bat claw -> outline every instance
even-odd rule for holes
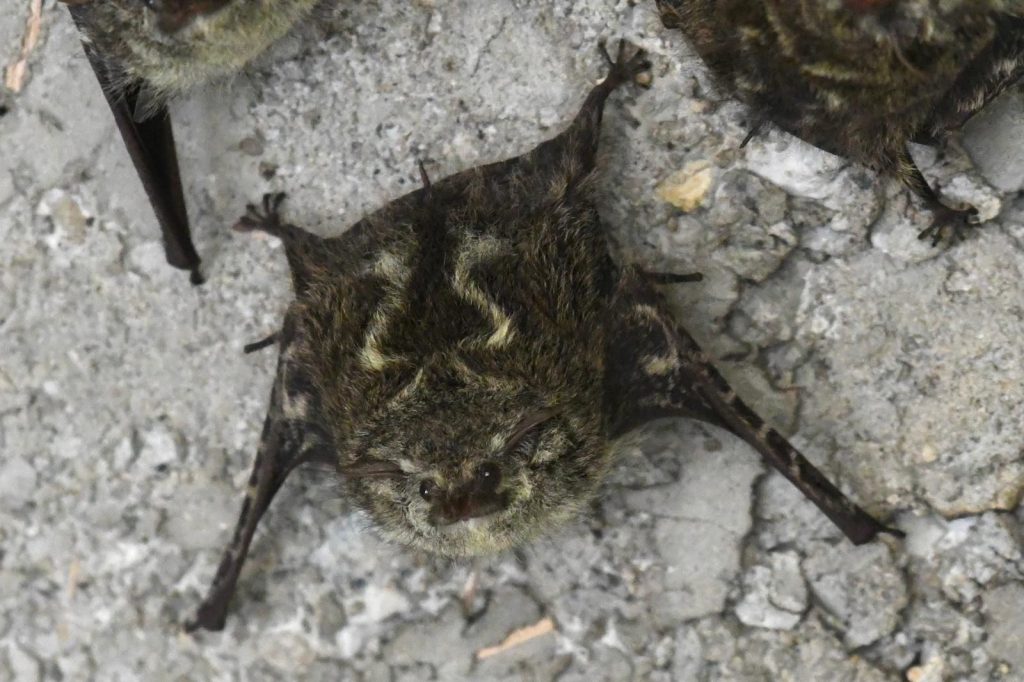
[[[941,241],[948,241],[950,245],[966,240],[967,236],[981,221],[977,208],[956,209],[941,204],[933,208],[935,216],[931,225],[918,234],[918,239],[923,240],[930,239],[932,247],[937,247]]]
[[[738,147],[742,149],[746,147],[753,138],[761,134],[768,124],[768,119],[759,119],[752,125]]]
[[[269,215],[276,214],[286,198],[286,193],[282,192],[264,194],[262,201],[264,212]]]
[[[204,601],[199,607],[193,617],[184,623],[184,629],[186,633],[191,633],[201,629],[217,632],[224,629],[226,622],[226,604],[220,599],[211,601],[209,600]]]
[[[887,526],[885,526],[880,532],[902,539],[906,537],[906,533],[898,528]]]
[[[616,57],[613,59],[609,53],[605,41],[599,42],[599,49],[610,70],[609,74],[605,82],[612,87],[630,81],[636,81],[639,76],[651,68],[651,63],[646,57],[646,53],[643,49],[635,48],[624,39],[619,39]],[[630,54],[631,47],[635,50]]]
[[[265,348],[277,343],[279,335],[278,331],[273,333],[264,338],[254,342],[247,344],[243,347],[243,351],[245,354],[249,354]]]
[[[232,229],[239,232],[248,232],[256,229],[256,222],[247,216],[242,216],[233,224]]]
[[[431,182],[423,160],[417,160],[418,169],[423,189],[428,190],[431,188]]]
[[[250,203],[246,205],[246,213],[237,220],[233,227],[234,231],[247,232],[259,230],[275,236],[282,236],[284,225],[281,220],[279,212],[281,206],[286,198],[286,194],[282,192],[264,194],[260,206]]]

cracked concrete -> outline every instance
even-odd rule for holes
[[[524,0],[510,3],[351,1],[322,27],[299,32],[238,78],[191,94],[174,105],[187,196],[209,283],[199,289],[164,265],[155,225],[62,6],[45,2],[42,34],[21,93],[0,93],[0,584],[0,679],[331,679],[956,680],[1024,679],[1021,632],[1024,351],[1024,215],[1022,154],[1024,98],[1014,89],[943,149],[915,149],[924,171],[950,198],[972,200],[991,220],[966,242],[944,252],[916,239],[929,214],[899,187],[772,130],[739,149],[747,128],[744,107],[720,96],[679,36],[661,30],[651,4],[615,0]],[[588,515],[515,554],[454,565],[384,544],[321,472],[310,471],[285,488],[259,534],[225,633],[185,637],[179,627],[207,586],[234,518],[262,423],[274,354],[241,355],[241,346],[274,330],[288,296],[284,254],[273,240],[236,237],[227,229],[247,203],[270,189],[290,192],[289,217],[329,235],[417,184],[416,158],[436,177],[521,152],[564,126],[601,70],[596,40],[621,34],[647,47],[655,64],[652,88],[617,94],[605,115],[603,213],[619,256],[662,270],[705,272],[705,281],[669,291],[678,313],[742,395],[866,508],[893,517],[909,537],[854,549],[778,475],[766,473],[748,448],[720,430],[682,421],[661,421],[621,444],[620,462]],[[17,1],[0,18],[0,58],[16,55],[29,3]],[[555,631],[483,659],[475,653],[546,617]]]

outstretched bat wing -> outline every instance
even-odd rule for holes
[[[782,436],[770,427],[737,396],[692,337],[673,320],[662,297],[651,284],[647,275],[633,267],[622,272],[610,309],[611,316],[606,351],[605,406],[608,433],[613,439],[653,419],[669,416],[680,416],[700,420],[727,429],[753,446],[769,464],[785,476],[835,524],[855,545],[869,542],[880,532],[902,535],[899,531],[884,526],[851,501]]]
[[[300,343],[293,318],[288,316],[276,339],[280,347],[278,367],[258,451],[234,533],[225,550],[209,590],[194,617],[184,625],[187,631],[202,629],[217,631],[223,629],[227,615],[227,610],[258,524],[286,479],[299,465],[309,462],[332,462],[330,438],[308,420],[315,411],[316,400],[311,385],[294,359]]]

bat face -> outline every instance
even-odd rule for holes
[[[574,405],[549,405],[550,397],[523,382],[506,382],[498,388],[487,378],[463,370],[444,373],[443,378],[420,378],[402,390],[403,395],[359,430],[357,463],[341,471],[354,495],[385,537],[412,547],[450,557],[493,553],[514,547],[572,516],[589,496],[603,473],[600,468],[586,468],[581,463],[604,458],[606,448],[599,419]]]

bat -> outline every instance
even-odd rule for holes
[[[1019,0],[688,0],[656,0],[664,26],[681,30],[723,89],[748,104],[754,122],[745,143],[769,123],[821,149],[859,163],[896,179],[920,198],[935,218],[919,235],[936,243],[946,235],[960,239],[978,219],[974,208],[946,205],[923,175],[908,152],[908,143],[937,144],[1024,74],[1024,3]]]
[[[235,73],[313,11],[320,0],[64,0],[83,39],[84,51],[100,85],[159,224],[169,265],[189,272],[193,285],[203,282],[200,258],[193,244],[167,100],[195,85]]]
[[[698,275],[653,273],[613,262],[595,205],[600,126],[607,97],[649,67],[644,54],[622,43],[605,80],[591,91],[569,128],[524,155],[464,171],[432,184],[421,165],[423,186],[359,221],[341,236],[323,239],[281,219],[282,194],[265,196],[261,207],[251,205],[236,229],[262,231],[283,240],[295,294],[279,331],[248,349],[278,345],[279,361],[261,441],[237,524],[206,597],[185,629],[221,630],[258,522],[289,473],[307,462],[335,469],[349,497],[366,512],[385,539],[448,557],[488,554],[516,547],[572,518],[590,501],[613,462],[613,441],[654,418],[677,415],[713,423],[743,438],[819,507],[855,543],[869,542],[880,532],[894,533],[854,504],[739,399],[691,337],[673,320],[656,286],[699,279]]]

